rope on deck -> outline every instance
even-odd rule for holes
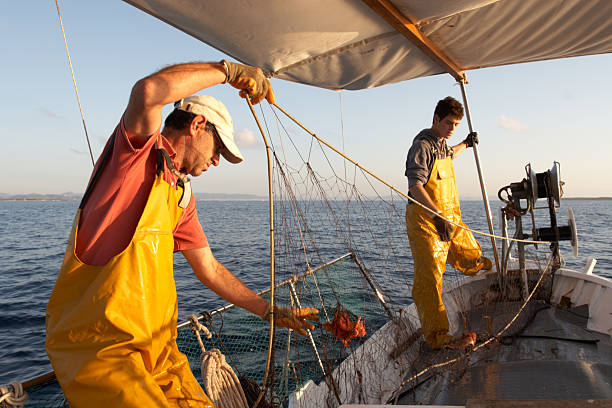
[[[205,348],[199,333],[201,329],[209,340],[212,336],[209,330],[199,322],[196,315],[191,315],[190,319],[193,331],[196,336],[201,348],[202,354],[201,374],[208,396],[216,408],[248,408],[248,404],[239,380],[232,368],[227,362],[224,355],[219,350],[215,348],[208,351]]]
[[[21,383],[17,382],[13,382],[8,385],[4,385],[0,386],[0,407],[23,407],[28,399],[28,394],[24,391]]]

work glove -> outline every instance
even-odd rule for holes
[[[227,76],[226,81],[234,87],[241,90],[239,94],[243,99],[249,96],[252,103],[257,104],[265,97],[268,102],[272,104],[275,102],[274,93],[269,81],[264,75],[261,69],[246,65],[230,62],[226,60],[221,60],[227,69]]]
[[[473,147],[474,145],[479,143],[479,138],[478,140],[477,132],[473,132],[469,133],[465,140],[461,143],[465,143],[468,148]]]
[[[275,306],[274,309],[274,323],[279,327],[283,327],[291,329],[302,335],[308,335],[304,329],[313,330],[314,326],[307,321],[318,321],[319,319],[318,315],[319,311],[315,308],[302,308],[296,309],[287,307]],[[269,305],[262,317],[263,320],[270,322],[272,317]]]
[[[454,230],[454,226],[449,222],[443,218],[439,216],[435,216],[433,220],[436,230],[441,240],[446,242],[451,241],[451,235]]]

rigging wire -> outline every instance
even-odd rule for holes
[[[348,236],[345,234],[340,226],[340,219],[336,216],[336,212],[330,204],[329,198],[318,181],[322,176],[315,174],[311,166],[308,163],[306,166],[310,179],[315,187],[318,187],[313,191],[318,191],[320,196],[319,199],[327,205],[328,211],[333,218],[329,221],[338,228],[337,236],[342,237],[344,242],[348,245],[350,251],[353,251],[355,246],[350,236],[351,226],[347,215],[346,226],[348,229]],[[363,213],[364,202],[356,189],[355,180],[351,182],[346,181],[347,173],[346,161],[343,162],[345,175],[343,180],[335,169],[326,153],[323,144],[319,141],[315,142],[334,176],[336,180],[342,180],[341,185],[337,185],[339,194],[346,196],[346,201],[350,202],[355,192],[355,198],[362,204],[361,208]],[[291,186],[286,175],[282,169],[284,165],[288,168],[287,163],[283,164],[279,162],[279,157],[275,154],[274,156],[278,164],[278,167],[281,173],[281,177],[290,195],[291,201],[296,208],[294,210],[299,213],[299,217],[304,223],[305,229],[308,229],[304,215],[297,207],[296,195]],[[281,122],[279,122],[277,112],[273,109],[272,112],[277,119],[277,124],[281,125],[288,139],[295,148],[295,143]],[[340,297],[333,287],[330,288],[336,297],[337,303],[341,303]],[[327,313],[324,301],[320,299],[325,312]],[[372,188],[376,193],[376,188],[371,184],[370,180],[366,177]],[[367,213],[362,214],[365,220],[369,218]],[[355,173],[353,177],[357,176],[357,168],[355,165],[354,169]],[[298,231],[301,233],[300,221],[298,221]],[[304,239],[302,236],[302,248],[305,249]],[[313,241],[316,253],[319,251]],[[315,284],[317,287],[317,293],[319,290],[315,277]],[[374,235],[373,231],[369,229],[371,235]],[[365,224],[370,226],[370,221]],[[379,195],[378,196],[384,201],[384,199]],[[346,212],[350,212],[348,208]],[[309,156],[308,160],[312,159]],[[309,267],[307,260],[307,266]],[[364,271],[364,274],[368,273]]]
[[[273,154],[275,162],[277,163],[278,181],[279,184],[284,185],[288,195],[289,195],[289,200],[295,219],[299,236],[300,247],[304,256],[304,260],[308,271],[312,271],[310,260],[308,254],[305,233],[307,233],[308,227],[305,223],[304,217],[297,205],[297,198],[292,188],[288,178],[290,175],[285,173],[283,169],[283,165],[275,151]],[[313,280],[316,287],[319,298],[327,319],[329,322],[329,317],[322,298],[320,289],[315,275],[313,274]],[[286,163],[286,155],[285,157],[285,165]],[[286,236],[284,240],[288,240]],[[282,154],[285,154],[284,149]],[[304,221],[304,226],[301,225]],[[281,136],[279,131],[279,138]],[[278,122],[278,117],[276,117],[276,118]]]
[[[341,126],[341,133],[342,151],[346,153],[345,144],[344,124],[343,117],[342,94],[342,90],[338,91],[339,103],[340,124]],[[344,168],[344,175],[345,181],[347,178],[347,172],[346,161],[343,162]],[[345,189],[347,198],[347,207],[348,205],[349,200],[348,193],[348,187],[349,186],[345,185]],[[347,213],[350,214],[350,212]],[[349,225],[350,227],[350,222]]]
[[[92,166],[95,166],[95,163],[88,133],[85,120],[83,111],[78,92],[77,85],[71,60],[70,53],[68,47],[65,33],[59,7],[58,0],[55,0],[60,25],[65,45],[68,61],[72,77],[77,100],[85,134],[90,155]]]
[[[277,164],[277,168],[279,173],[279,184],[283,181],[291,198],[292,207],[294,212],[299,234],[301,245],[305,259],[306,266],[308,271],[312,271],[307,251],[307,246],[305,241],[304,232],[301,223],[306,222],[296,204],[297,200],[296,196],[292,189],[283,169],[283,164],[274,150],[272,141],[270,138],[270,143],[272,146],[274,160]],[[328,313],[322,298],[320,289],[315,274],[312,274],[313,280],[318,294],[327,320],[330,321]],[[278,129],[278,134],[284,159],[284,164],[288,167],[287,163],[288,163],[286,154],[283,143],[282,133],[280,127]],[[260,104],[260,110],[269,135],[271,133],[267,126],[267,122],[263,110]],[[270,108],[276,120],[277,128],[279,124],[279,119],[277,114],[274,110]],[[284,132],[289,136],[289,135],[286,129],[283,127]],[[289,140],[293,143],[290,137]],[[306,223],[304,226],[307,229]]]

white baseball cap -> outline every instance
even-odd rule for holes
[[[234,141],[234,131],[232,118],[229,112],[223,103],[211,96],[205,95],[192,95],[179,101],[175,102],[174,107],[177,109],[204,116],[208,122],[213,123],[225,147],[221,153],[228,162],[235,164],[242,162],[244,159],[237,146]]]

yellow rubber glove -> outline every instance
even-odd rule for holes
[[[308,335],[304,329],[313,330],[314,326],[307,321],[318,321],[319,319],[318,315],[319,311],[315,308],[303,308],[295,309],[286,307],[274,306],[274,323],[279,327],[283,327],[291,329],[302,335]],[[272,317],[272,314],[269,305],[262,317],[263,320],[270,322]]]
[[[234,88],[240,89],[239,95],[245,99],[248,95],[253,104],[257,104],[265,97],[268,102],[272,104],[275,102],[274,93],[268,79],[263,74],[261,69],[250,66],[223,60],[222,62],[227,68],[227,77],[226,82],[230,83]]]

